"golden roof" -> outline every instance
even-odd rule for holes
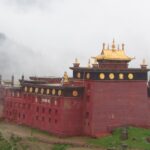
[[[100,55],[96,56],[96,60],[119,60],[130,61],[135,58],[132,58],[126,55],[124,49],[124,44],[122,44],[122,49],[119,49],[119,45],[117,50],[115,47],[115,43],[113,39],[112,48],[113,49],[109,49],[109,44],[106,50],[105,47],[105,43],[103,43],[103,47],[102,51]]]

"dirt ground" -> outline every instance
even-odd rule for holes
[[[86,137],[78,137],[62,138],[46,134],[46,133],[38,131],[28,127],[20,125],[12,124],[14,123],[9,123],[4,121],[0,121],[0,131],[7,140],[12,134],[20,137],[24,140],[21,141],[21,145],[28,147],[28,150],[51,150],[55,143],[56,144],[67,144],[72,145],[66,150],[102,150],[102,149],[94,147],[90,147],[86,142],[88,138]]]

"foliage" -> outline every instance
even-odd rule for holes
[[[95,139],[89,139],[88,142],[89,143],[93,145],[97,145],[98,146],[107,148],[112,147],[120,148],[121,144],[127,144],[129,148],[131,148],[146,149],[144,150],[150,149],[150,143],[146,140],[149,136],[150,138],[150,129],[139,128],[133,127],[128,127],[128,139],[123,141],[122,141],[120,137],[121,136],[121,132],[122,128],[117,128],[112,134],[112,135],[101,138]]]
[[[1,133],[0,134],[0,150],[11,150],[12,148],[11,144],[5,139]]]
[[[3,136],[1,132],[0,135],[0,150],[13,150],[11,149],[15,150],[18,150],[17,145],[17,143],[21,141],[22,139],[20,137],[16,136],[12,135],[14,134],[11,135],[9,140],[6,140]]]
[[[53,150],[66,150],[69,146],[70,145],[64,144],[55,144],[52,149]]]

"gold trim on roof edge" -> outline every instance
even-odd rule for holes
[[[124,50],[116,50],[112,49],[114,50],[102,50],[101,54],[97,56],[96,57],[97,60],[121,60],[130,61],[135,58],[128,57],[125,53]]]

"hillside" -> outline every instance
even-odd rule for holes
[[[127,145],[127,149],[134,150],[149,150],[150,148],[150,129],[139,128],[133,127],[129,127],[127,128],[128,134],[128,139],[123,141],[121,137],[122,133],[122,129],[124,128],[118,128],[114,131],[112,135],[96,139],[95,138],[85,137],[68,137],[63,138],[48,134],[47,132],[42,131],[25,126],[12,124],[7,122],[1,121],[0,124],[0,150],[3,146],[3,150],[11,150],[12,147],[16,148],[16,150],[101,150],[112,149],[116,150],[121,149],[122,145]]]

